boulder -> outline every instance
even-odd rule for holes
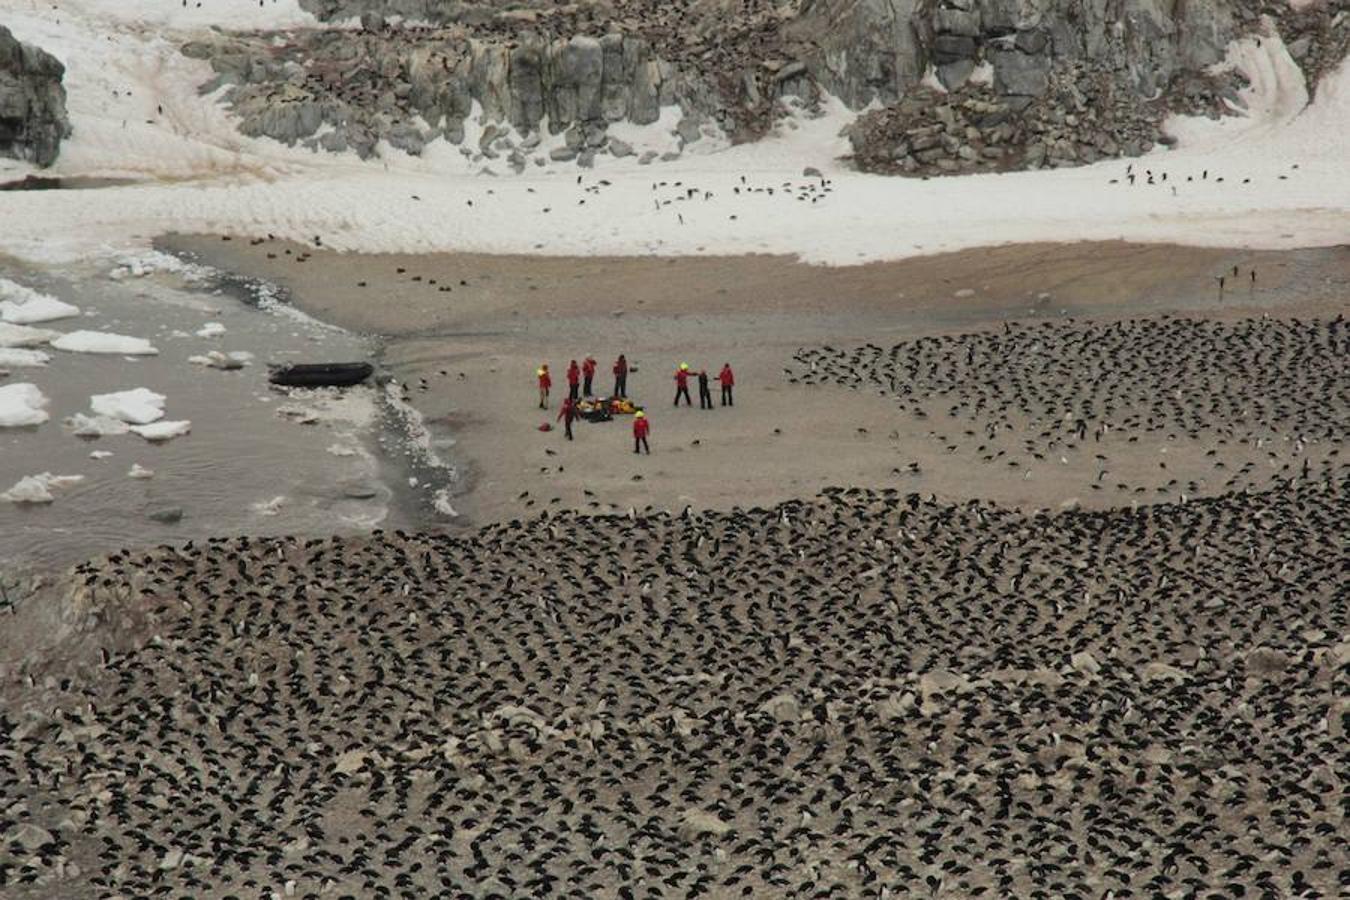
[[[64,66],[54,56],[39,48],[19,42],[6,27],[0,24],[0,155],[31,162],[42,167],[50,166],[58,157],[61,141],[72,133],[66,114],[66,94],[63,86]]]

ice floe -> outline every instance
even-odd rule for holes
[[[90,407],[96,414],[108,417],[134,425],[145,425],[163,418],[166,397],[143,387],[139,387],[131,390],[91,396]]]
[[[70,352],[132,356],[143,355],[157,355],[159,351],[146,339],[104,332],[81,330],[64,334],[51,341],[53,348]]]
[[[45,472],[41,474],[23,477],[8,490],[0,495],[0,499],[17,504],[47,504],[53,502],[55,498],[52,488],[61,489],[82,481],[83,475],[70,475],[60,476]]]
[[[30,349],[16,348],[6,348],[0,347],[0,367],[11,367],[15,368],[32,367],[44,367],[50,360],[50,355],[42,351]]]
[[[0,427],[21,427],[39,425],[50,419],[46,408],[49,401],[37,386],[31,383],[23,382],[0,387]]]
[[[61,319],[79,315],[80,311],[78,307],[9,280],[0,277],[0,320],[14,324],[27,325]]]
[[[180,420],[176,421],[158,421],[150,424],[130,426],[129,430],[152,442],[166,441],[190,433],[191,424],[189,420]]]
[[[45,344],[60,336],[60,332],[0,321],[0,348],[16,348],[33,347]]]
[[[77,413],[65,420],[63,424],[76,436],[84,438],[94,438],[127,434],[130,429],[126,422],[104,415],[91,416],[81,413]]]

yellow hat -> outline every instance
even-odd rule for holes
[[[686,363],[682,362],[679,367],[682,370],[688,370],[690,366]]]
[[[645,414],[643,411],[639,410],[635,412],[635,418],[644,418]]]
[[[543,375],[546,370],[546,366],[545,368],[541,368],[537,370],[537,375]]]

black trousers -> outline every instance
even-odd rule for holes
[[[712,409],[714,406],[710,391],[708,386],[700,385],[700,409]]]
[[[578,384],[569,384],[569,397],[574,402],[578,400],[579,388]]]
[[[586,396],[592,396],[592,375],[589,375],[584,376],[583,394]]]
[[[573,425],[573,417],[569,416],[564,416],[564,422],[565,436],[568,441],[573,440],[572,423]]]
[[[721,402],[723,406],[734,406],[732,394],[732,386],[724,385],[721,389]]]
[[[615,381],[614,396],[619,397],[626,397],[626,381],[627,373],[615,376]]]
[[[687,385],[676,388],[678,389],[675,398],[674,405],[678,406],[681,396],[685,399],[687,405],[692,406],[692,402]]]
[[[647,439],[646,437],[635,437],[635,441],[634,454],[640,453],[639,448],[643,449],[650,456],[650,450]]]

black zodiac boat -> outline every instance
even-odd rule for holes
[[[373,374],[373,365],[365,362],[345,363],[295,364],[275,368],[269,375],[269,380],[272,384],[298,387],[349,386],[361,383]]]

